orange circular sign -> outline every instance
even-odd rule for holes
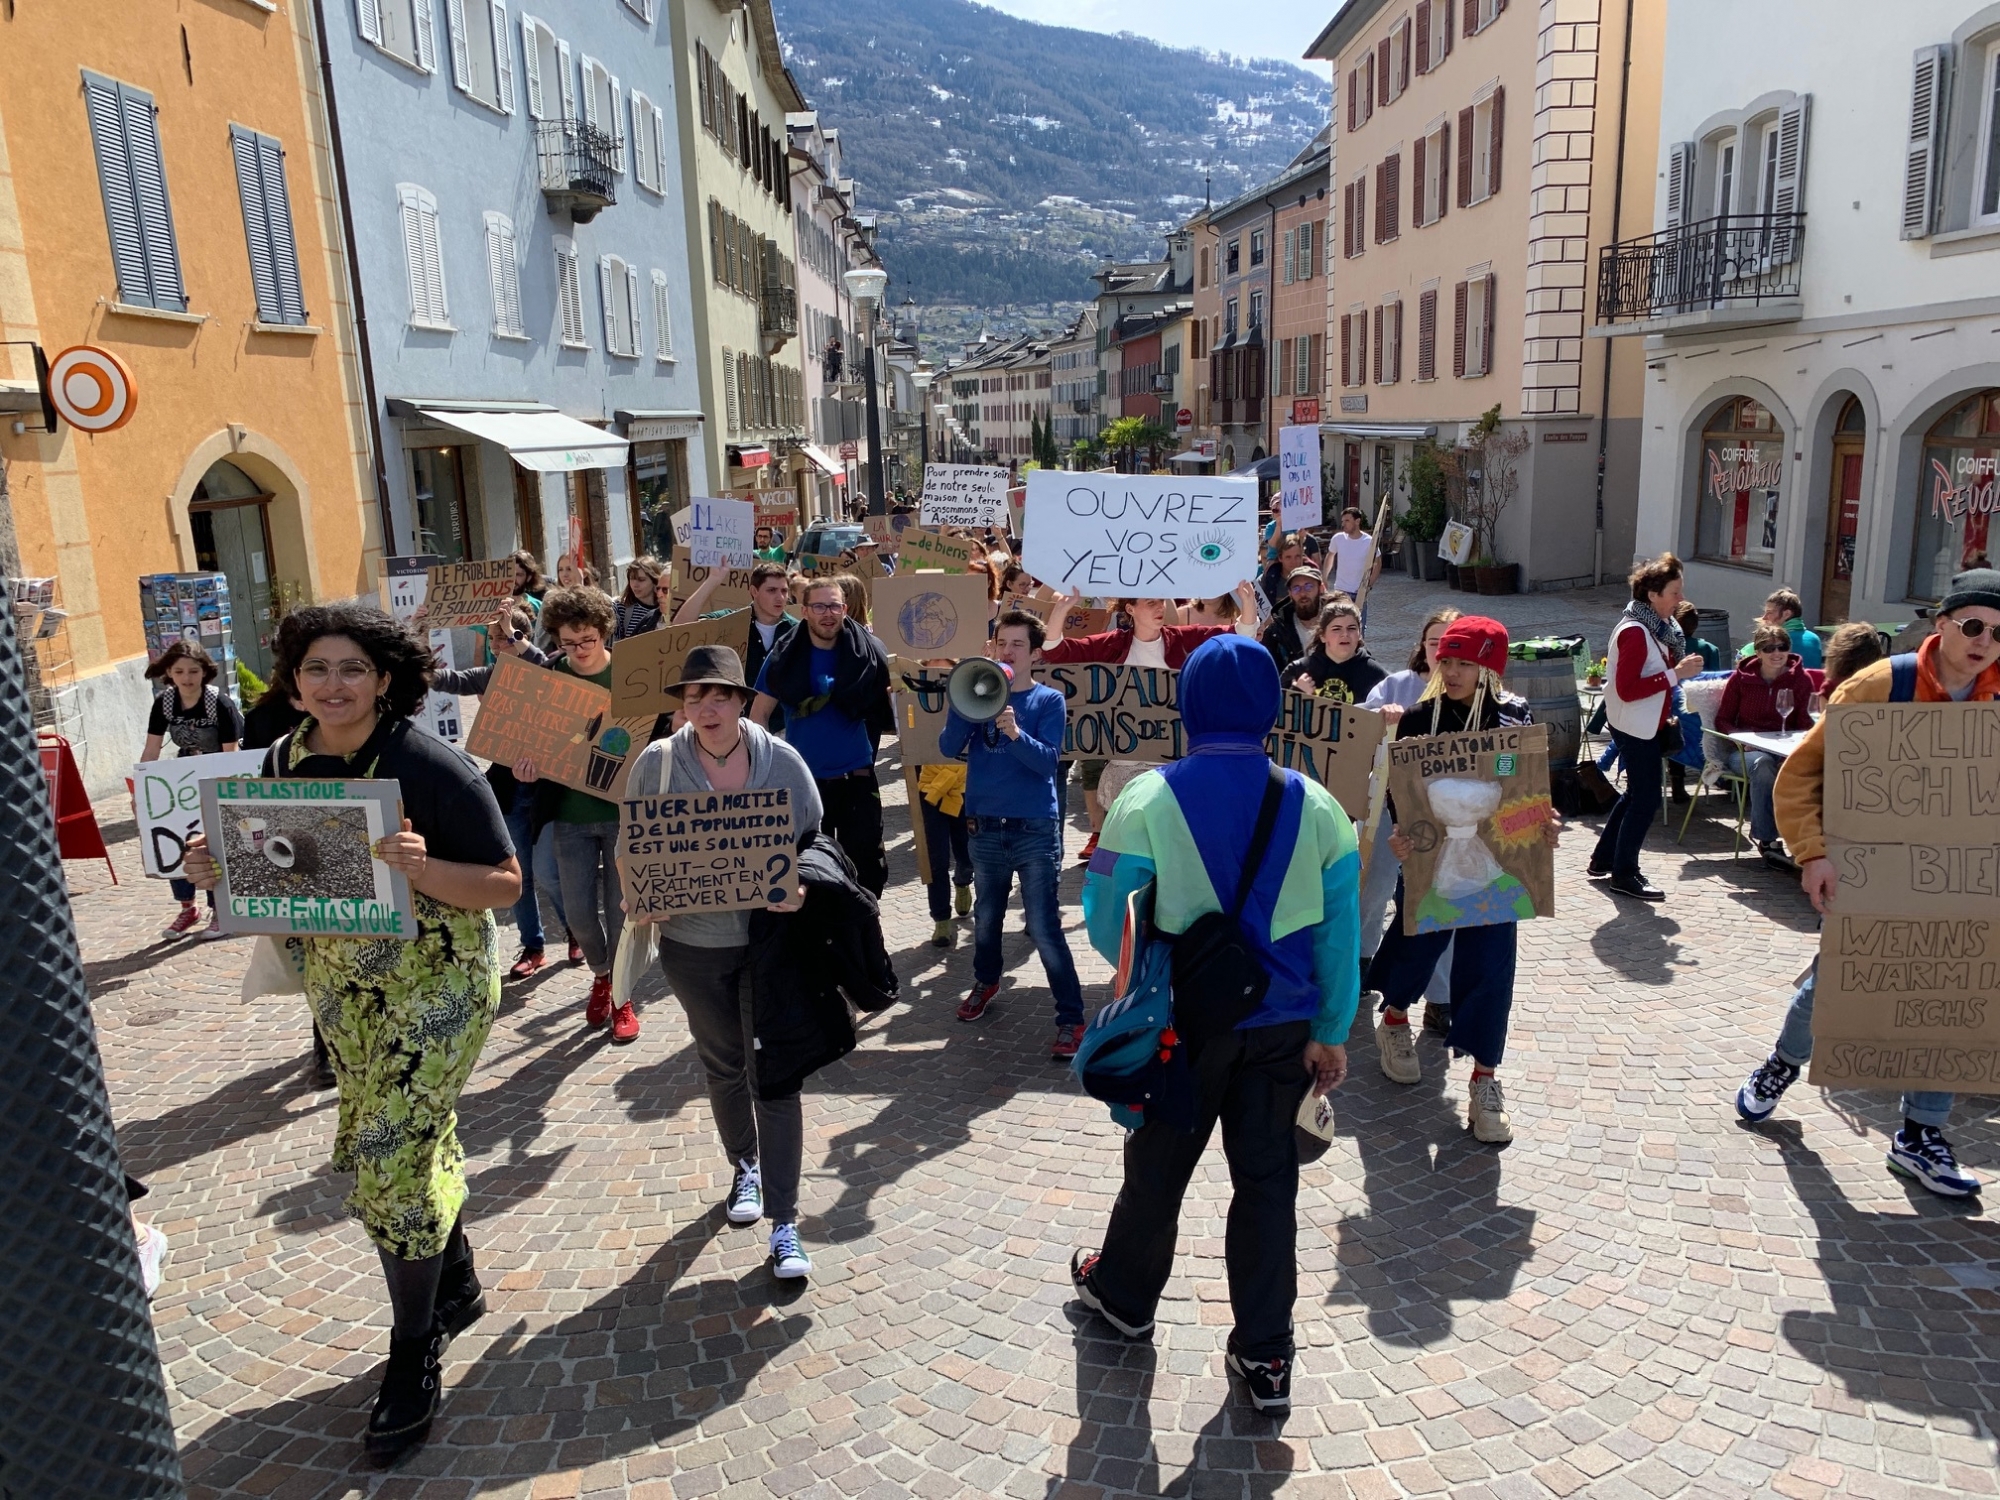
[[[129,422],[137,407],[136,387],[130,371],[118,357],[96,346],[78,345],[61,352],[50,364],[48,380],[50,399],[61,417],[79,430],[94,433],[113,431]]]

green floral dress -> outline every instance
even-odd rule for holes
[[[500,1002],[501,974],[495,917],[490,910],[465,910],[414,892],[418,934],[413,941],[302,937],[304,989],[338,1078],[339,1104],[332,1166],[356,1174],[347,1205],[379,1247],[400,1258],[421,1260],[440,1253],[467,1197],[463,1150],[456,1131],[456,1101],[483,1049]],[[291,737],[287,770],[304,760],[310,720]]]

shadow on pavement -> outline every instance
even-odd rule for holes
[[[175,1107],[160,1116],[122,1124],[118,1131],[120,1151],[129,1172],[141,1178],[254,1137],[272,1133],[305,1116],[334,1109],[337,1100],[331,1090],[321,1093],[310,1080],[310,1055],[277,1063],[231,1080],[200,1101]],[[291,1106],[310,1097],[314,1102],[302,1110]]]

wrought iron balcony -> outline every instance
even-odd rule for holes
[[[588,223],[603,208],[614,204],[618,149],[615,138],[593,126],[577,121],[551,120],[538,125],[537,139],[541,187],[553,212],[567,211],[576,223]]]
[[[798,301],[796,289],[781,283],[765,282],[759,300],[759,322],[761,335],[777,338],[779,345],[797,333],[798,319]]]
[[[1804,213],[1718,216],[1600,249],[1597,320],[1600,325],[1633,324],[1703,325],[1771,323],[1799,318]]]

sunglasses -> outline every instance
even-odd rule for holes
[[[1976,640],[1990,633],[2000,640],[2000,625],[1989,624],[1986,620],[1975,617],[1961,619],[1941,616],[1938,620],[1939,625],[1949,624],[1954,626],[1968,639]]]
[[[1758,654],[1789,654],[1790,650],[1789,646],[1767,645],[1756,648]]]

